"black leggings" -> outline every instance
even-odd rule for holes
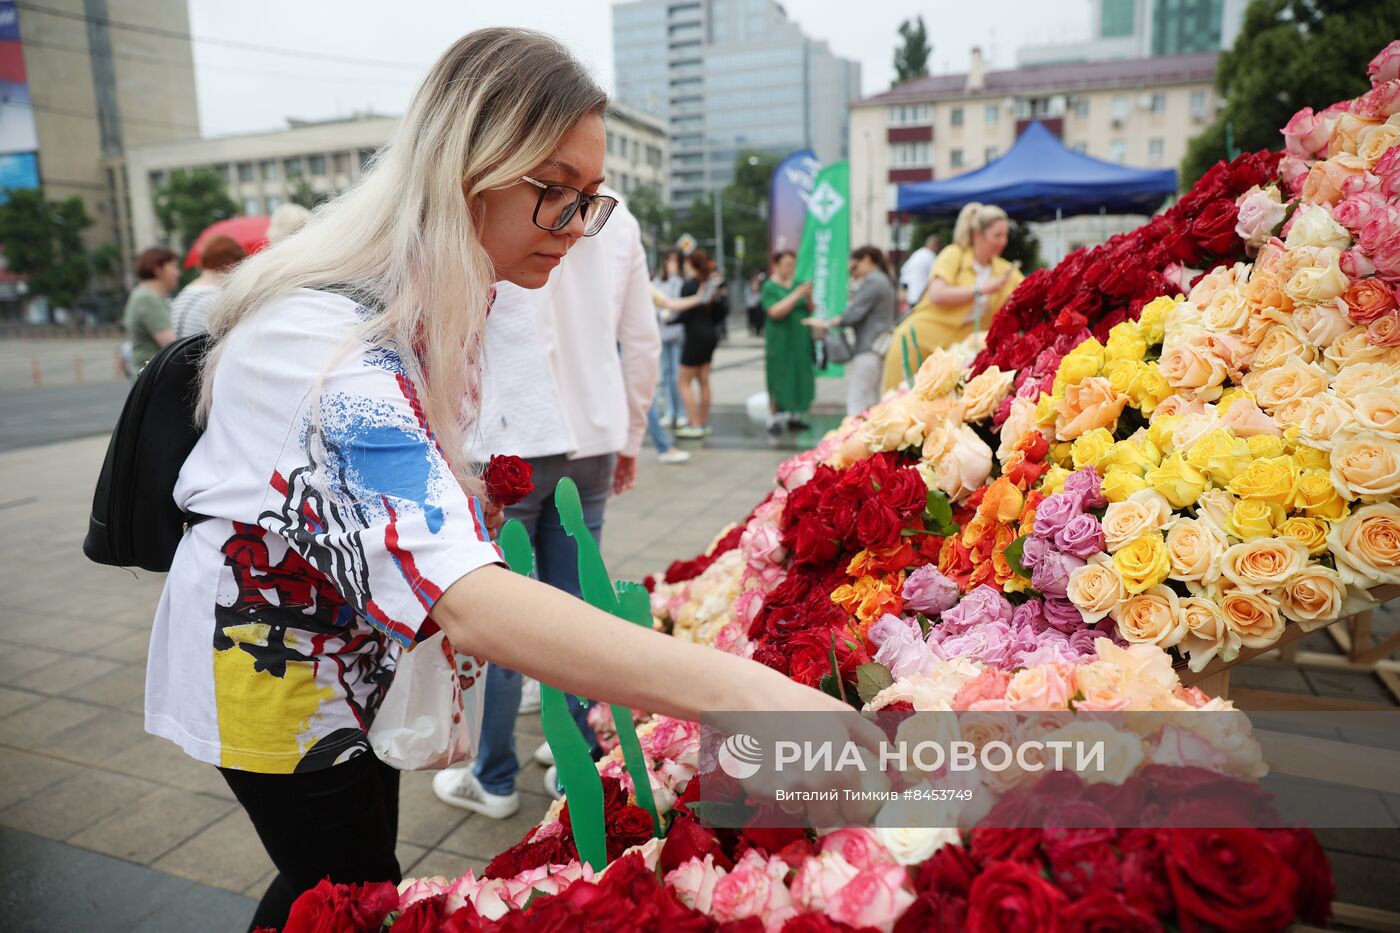
[[[265,774],[219,768],[239,803],[244,807],[278,873],[260,901],[249,929],[264,927],[282,930],[294,899],[326,877],[338,884],[403,880],[395,852],[398,823],[399,773],[371,754],[360,754],[347,762],[319,770],[289,774]]]

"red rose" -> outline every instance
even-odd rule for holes
[[[880,492],[880,498],[906,522],[910,519],[923,514],[927,506],[928,491],[916,468],[906,467],[894,471]]]
[[[1264,842],[1259,831],[1247,829],[1202,829],[1194,830],[1166,830],[1159,833],[1164,845],[1164,866],[1182,931],[1190,933],[1197,930],[1268,931],[1283,929],[1294,919],[1297,879],[1292,869]]]
[[[1238,209],[1233,200],[1220,199],[1207,204],[1191,225],[1191,234],[1206,254],[1217,256],[1230,256],[1240,251],[1241,242],[1235,231],[1238,215]]]
[[[1155,915],[1166,916],[1174,910],[1171,891],[1167,883],[1163,859],[1163,838],[1168,834],[1152,829],[1131,829],[1119,833],[1118,844],[1122,857],[1123,886],[1125,890],[1133,892],[1134,897]]]
[[[1265,842],[1273,848],[1285,863],[1293,867],[1299,879],[1298,897],[1296,903],[1296,914],[1310,923],[1320,926],[1326,925],[1335,893],[1335,887],[1329,861],[1312,830],[1304,828],[1262,830]]]
[[[840,539],[835,530],[821,522],[813,515],[798,525],[791,547],[795,563],[811,565],[828,565],[840,555]]]
[[[446,894],[442,894],[414,902],[397,917],[392,928],[399,933],[440,933],[447,918],[445,911],[446,905]]]
[[[896,923],[895,933],[921,933],[928,930],[952,933],[965,929],[970,891],[978,870],[976,865],[965,849],[957,845],[948,845],[940,849],[929,859],[918,866],[914,881],[917,900]]]
[[[803,913],[793,917],[783,924],[780,933],[845,933],[845,931],[856,931],[856,928],[818,913]]]
[[[1045,881],[1035,869],[1016,862],[999,862],[991,865],[975,879],[971,887],[967,929],[971,933],[1036,933],[1059,929],[1060,915],[1068,905],[1068,898],[1052,885]]]
[[[702,859],[707,855],[713,856],[716,865],[729,871],[733,864],[724,853],[716,834],[703,826],[694,818],[688,815],[682,815],[675,820],[666,834],[660,858],[660,868],[663,876],[692,858]]]
[[[1090,838],[1076,843],[1071,837],[1063,835],[1052,845],[1047,845],[1051,874],[1058,886],[1072,898],[1081,898],[1096,890],[1119,888],[1121,883],[1121,868],[1119,859],[1112,846],[1095,831],[1059,831],[1063,834],[1073,832],[1089,833]]]
[[[871,498],[863,504],[857,518],[857,541],[861,547],[874,550],[891,547],[898,543],[904,520],[880,498]]]
[[[609,859],[618,858],[626,849],[646,843],[653,835],[653,821],[649,812],[640,806],[625,805],[607,819],[606,827],[608,855]]]
[[[832,642],[832,631],[824,628],[804,630],[793,636],[787,647],[789,662],[788,674],[791,679],[810,687],[817,687],[823,677],[831,672],[830,653]]]
[[[534,485],[532,480],[533,468],[527,461],[515,456],[492,456],[483,474],[487,495],[491,500],[502,507],[510,507],[521,501],[533,491]]]
[[[1010,829],[977,827],[972,830],[971,837],[971,852],[976,861],[985,866],[1002,861],[1013,861],[1039,864],[1040,858],[1039,850],[1043,832],[1038,829]],[[1011,803],[1006,797],[998,803],[1005,805]],[[1013,822],[1004,819],[997,822]],[[989,815],[988,820],[994,819]]]
[[[1142,905],[1128,902],[1122,895],[1106,890],[1096,890],[1084,896],[1075,898],[1061,915],[1064,933],[1157,933],[1163,929],[1159,921]]]
[[[335,884],[323,878],[315,887],[302,893],[293,903],[283,933],[367,933],[379,929],[388,913],[398,906],[397,886],[390,882],[358,884]]]

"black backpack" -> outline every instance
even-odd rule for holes
[[[208,334],[199,334],[174,341],[156,354],[134,381],[114,431],[95,490],[88,531],[83,544],[84,555],[96,563],[161,572],[168,571],[186,526],[204,518],[177,508],[172,493],[181,468],[203,431],[195,423],[201,362],[212,341]]]

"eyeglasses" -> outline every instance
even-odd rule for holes
[[[567,185],[542,182],[525,175],[521,180],[541,189],[532,218],[533,223],[538,227],[551,232],[561,230],[570,223],[577,212],[585,221],[584,236],[591,236],[599,232],[618,203],[616,198],[600,194],[589,195],[576,188]]]

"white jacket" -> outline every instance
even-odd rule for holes
[[[577,241],[543,288],[531,291],[504,282],[497,285],[497,296],[486,326],[481,412],[471,450],[478,460],[495,453],[534,457],[562,454],[577,458],[617,453],[635,457],[640,451],[647,415],[658,376],[660,343],[640,225],[621,202],[598,235]]]

